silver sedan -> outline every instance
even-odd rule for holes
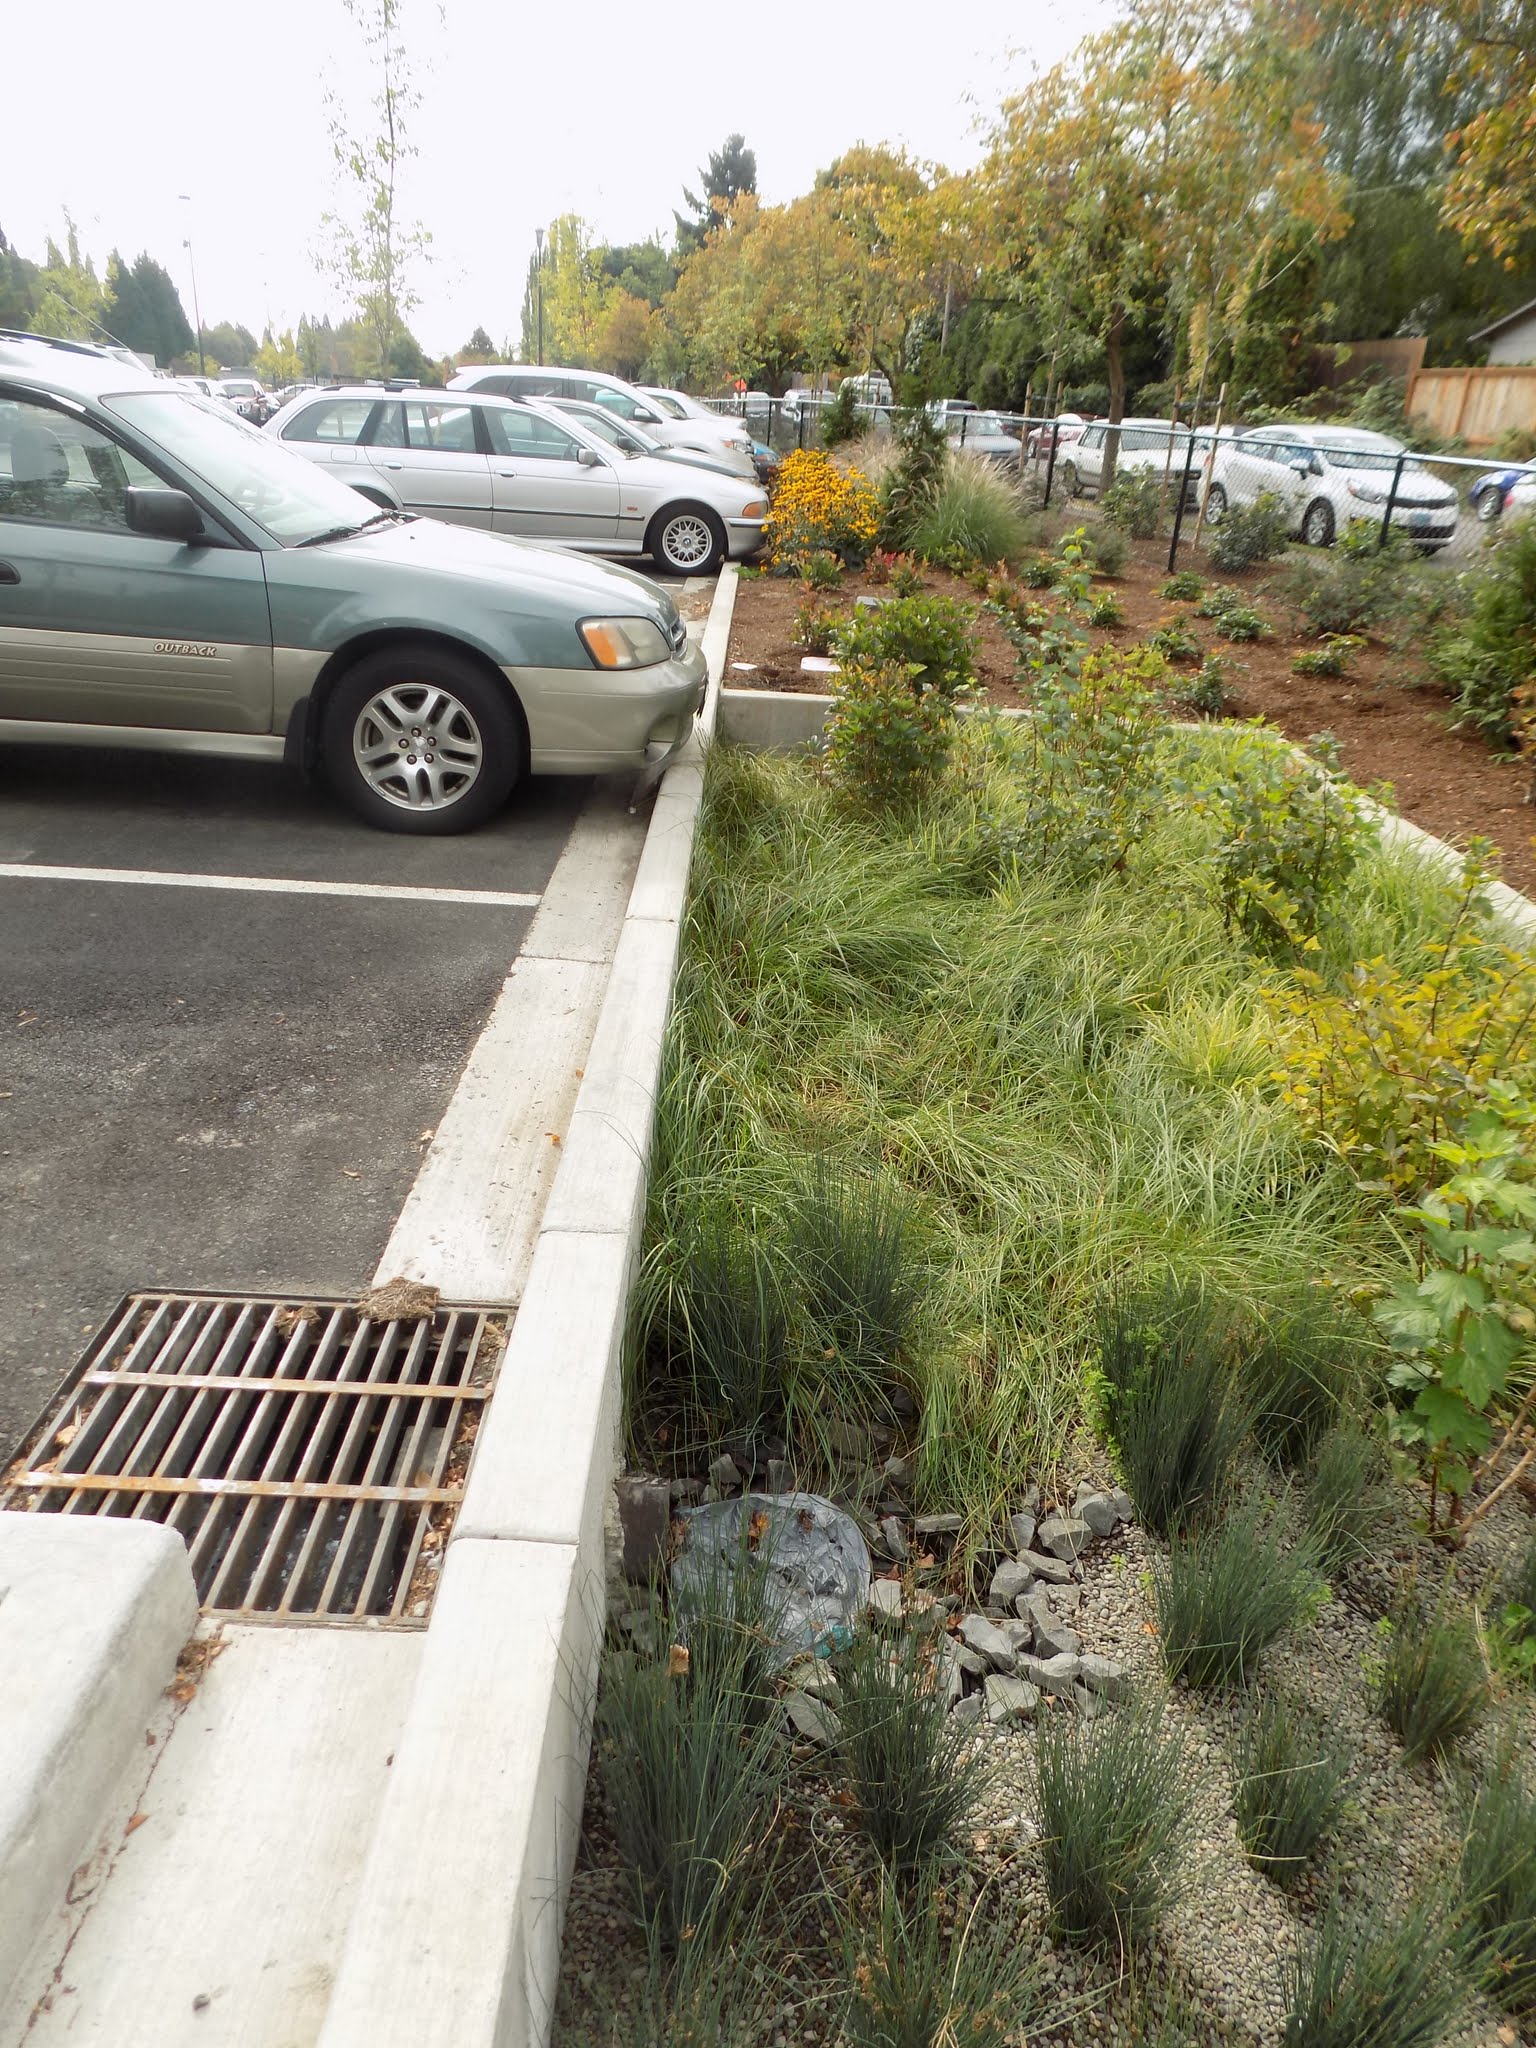
[[[501,534],[618,556],[649,555],[658,566],[680,573],[711,573],[723,559],[747,556],[758,547],[768,503],[760,485],[713,468],[627,452],[546,401],[512,401],[468,391],[390,393],[358,387],[301,394],[276,414],[264,430],[364,491],[381,479],[410,511]]]

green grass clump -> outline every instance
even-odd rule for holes
[[[1487,1674],[1471,1615],[1452,1606],[1453,1594],[1447,1589],[1434,1607],[1426,1612],[1411,1594],[1400,1602],[1389,1624],[1385,1654],[1374,1687],[1376,1709],[1403,1746],[1406,1763],[1446,1756],[1471,1730],[1482,1716],[1488,1697]]]
[[[1377,1543],[1388,1506],[1384,1480],[1384,1460],[1381,1445],[1366,1430],[1346,1422],[1328,1431],[1317,1444],[1301,1495],[1303,1520],[1325,1570],[1332,1573],[1370,1554]]]
[[[968,555],[990,564],[1015,559],[1038,538],[1037,524],[1022,508],[1016,492],[996,468],[980,458],[952,453],[932,494],[915,515],[903,538],[909,552],[926,561]]]
[[[1317,1717],[1276,1693],[1266,1692],[1247,1702],[1234,1741],[1234,1806],[1239,1836],[1253,1866],[1284,1887],[1299,1882],[1336,1832],[1343,1816],[1348,1757],[1339,1740],[1329,1738]]]
[[[1124,1479],[1141,1520],[1159,1535],[1168,1536],[1190,1527],[1216,1511],[1230,1486],[1234,1460],[1248,1432],[1248,1414],[1230,1369],[1230,1320],[1222,1307],[1168,1286],[1159,1294],[1115,1293],[1100,1311],[1097,1352],[1106,1428],[1118,1452]]]
[[[1176,1894],[1188,1797],[1177,1732],[1164,1723],[1160,1700],[1146,1697],[1088,1722],[1062,1711],[1044,1718],[1037,1747],[1042,1838],[1040,1848],[1054,1926],[1067,1939],[1076,1943],[1115,1942],[1131,1947],[1151,1936]]]
[[[1523,1763],[1517,1737],[1507,1729],[1488,1768],[1464,1790],[1459,1880],[1469,1917],[1469,1940],[1485,1990],[1505,2009],[1524,2018],[1536,2017],[1536,1789]]]
[[[980,1797],[984,1761],[968,1727],[952,1717],[929,1650],[919,1637],[907,1636],[894,1645],[880,1637],[861,1636],[838,1663],[839,1684],[836,1766],[852,1796],[858,1824],[889,1868],[903,1874],[934,1861],[951,1846]]]
[[[882,1882],[874,1899],[858,1895],[843,1906],[846,1997],[840,2039],[846,2048],[993,2048],[1006,2048],[1026,2027],[1032,2035],[1042,2016],[1041,1969],[1033,1944],[1021,1940],[1011,1917],[984,1895],[971,1903],[943,1895],[904,1894],[892,1883]]]
[[[1536,1534],[1528,1538],[1501,1578],[1488,1622],[1490,1653],[1501,1670],[1517,1680],[1536,1683]]]
[[[1251,1398],[1253,1437],[1264,1455],[1278,1465],[1295,1470],[1311,1460],[1323,1435],[1339,1420],[1348,1402],[1363,1385],[1365,1349],[1359,1319],[1347,1319],[1329,1300],[1313,1294],[1278,1318],[1241,1355],[1241,1376]]]
[[[1114,628],[1124,624],[1126,613],[1122,602],[1113,592],[1102,592],[1092,598],[1088,607],[1088,624],[1098,628]]]
[[[787,1393],[785,1376],[790,1324],[781,1268],[768,1242],[740,1219],[730,1205],[708,1195],[679,1220],[672,1285],[662,1315],[666,1346],[678,1372],[689,1381],[696,1407],[719,1418],[729,1433],[750,1436],[760,1429],[781,1427]]]
[[[1222,1524],[1174,1537],[1167,1558],[1153,1569],[1162,1653],[1169,1676],[1203,1689],[1234,1686],[1247,1680],[1262,1650],[1299,1621],[1319,1585],[1310,1547],[1286,1550],[1273,1512],[1257,1499],[1236,1510]]]
[[[1465,1990],[1457,1968],[1460,1947],[1447,1901],[1429,1895],[1402,1914],[1372,1898],[1353,1905],[1335,1896],[1326,1906],[1312,1934],[1298,1948],[1287,1986],[1289,2009],[1283,2036],[1284,2048],[1441,2048],[1452,2032],[1465,2004]]]

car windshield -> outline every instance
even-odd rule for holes
[[[572,406],[569,413],[592,433],[628,454],[647,454],[657,452],[662,445],[633,423],[622,421],[598,407]]]
[[[147,391],[109,396],[102,402],[193,476],[229,501],[284,546],[293,546],[322,534],[357,531],[374,516],[374,509],[351,488],[279,442],[246,425],[229,409],[182,392]]]
[[[1373,442],[1364,439],[1335,441],[1318,436],[1311,445],[1329,467],[1347,470],[1393,470],[1400,455],[1406,453],[1399,444],[1385,439]],[[1403,465],[1405,472],[1424,473],[1424,464],[1411,457]]]
[[[687,417],[686,409],[674,399],[668,395],[656,390],[647,390],[646,395],[667,418],[680,419]]]
[[[966,438],[983,435],[990,436],[1011,436],[1012,431],[1005,421],[997,414],[974,411],[952,416],[952,431],[963,431]]]

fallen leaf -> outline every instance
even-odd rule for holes
[[[562,1142],[560,1134],[553,1132],[547,1132],[546,1135],[551,1143],[558,1147]]]
[[[77,1421],[65,1425],[57,1432],[56,1442],[60,1448],[68,1447],[78,1433],[80,1425]]]
[[[669,1649],[667,1668],[668,1678],[680,1678],[688,1675],[691,1661],[689,1648],[682,1644],[672,1644]]]
[[[424,1146],[430,1143],[435,1135],[435,1130],[430,1127],[420,1133],[416,1142],[418,1146]]]
[[[130,1817],[125,1826],[125,1835],[133,1833],[146,1822],[149,1817],[146,1812],[138,1811]]]
[[[357,1180],[361,1180],[361,1170],[347,1167],[341,1169],[342,1174],[347,1177]]]

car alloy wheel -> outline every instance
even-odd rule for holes
[[[385,801],[416,812],[444,809],[468,794],[484,767],[484,744],[477,724],[468,708],[443,688],[427,683],[401,683],[379,691],[360,711],[353,725],[353,754],[359,776]]]
[[[1307,507],[1301,527],[1301,537],[1308,546],[1325,547],[1331,545],[1335,532],[1335,520],[1332,508],[1325,499],[1316,499]]]
[[[1075,463],[1069,460],[1060,465],[1060,481],[1063,489],[1068,497],[1077,497],[1081,489],[1081,481],[1078,469]]]
[[[667,568],[682,574],[710,574],[717,568],[725,553],[724,536],[718,525],[706,511],[696,507],[682,507],[663,514],[653,530],[652,552]]]
[[[1503,492],[1496,486],[1492,486],[1480,493],[1475,503],[1476,517],[1483,523],[1492,523],[1498,520],[1501,515],[1503,507]]]
[[[447,834],[470,830],[500,807],[526,766],[527,744],[519,708],[510,686],[466,656],[439,647],[401,643],[363,657],[338,680],[324,707],[320,747],[330,781],[361,816],[382,829],[412,834]]]
[[[1219,525],[1226,515],[1228,507],[1227,494],[1220,484],[1212,484],[1207,495],[1204,518],[1205,525],[1212,526]]]

